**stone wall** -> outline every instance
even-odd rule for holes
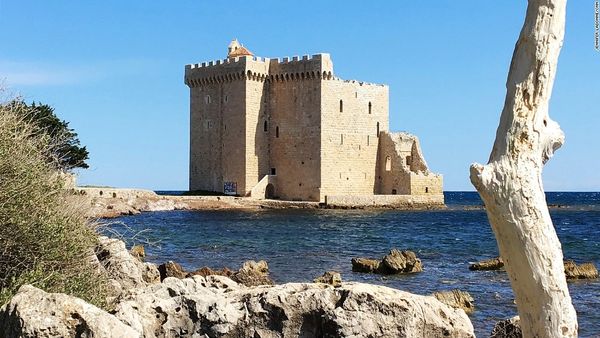
[[[419,208],[444,207],[444,194],[428,194],[426,195],[339,195],[341,196],[334,195],[326,196],[325,203],[327,207],[336,208],[362,208],[366,207],[381,208],[419,209]]]
[[[245,191],[246,160],[245,151],[245,139],[246,120],[243,112],[246,107],[246,98],[244,94],[246,86],[243,75],[246,65],[245,58],[233,62],[199,68],[186,68],[186,82],[190,87],[190,190],[201,190],[222,192],[224,182],[237,182],[239,191]],[[217,79],[217,75],[223,78]]]
[[[431,173],[424,158],[417,137],[407,133],[396,133],[382,132],[380,136],[377,167],[378,177],[376,193],[381,194],[442,194],[442,175]]]
[[[320,199],[324,201],[325,195],[366,195],[375,193],[376,168],[378,141],[378,132],[388,130],[389,119],[388,102],[388,86],[369,84],[353,81],[344,81],[336,79],[322,81],[321,95],[322,99],[321,106],[322,125],[321,142],[321,190]]]
[[[271,143],[270,164],[278,178],[275,190],[278,197],[289,200],[319,200],[320,172],[320,123],[321,119],[320,108],[320,93],[321,81],[317,78],[298,78],[294,76],[294,80],[283,76],[271,83],[270,92],[271,121],[269,130]],[[296,72],[288,66],[290,73],[296,74]]]

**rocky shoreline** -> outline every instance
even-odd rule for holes
[[[139,189],[126,189],[94,187],[78,187],[74,189],[74,194],[84,197],[85,203],[89,203],[90,208],[89,217],[98,218],[112,218],[127,215],[134,215],[143,212],[181,210],[249,210],[272,209],[317,209],[321,208],[334,209],[397,209],[408,210],[441,209],[445,208],[445,204],[429,203],[408,198],[401,203],[374,204],[348,203],[338,204],[332,203],[326,204],[317,202],[272,200],[256,199],[249,197],[223,196],[192,196],[170,195],[158,195],[154,191]]]
[[[120,240],[101,237],[95,256],[98,262],[98,269],[102,269],[108,277],[112,288],[111,311],[107,312],[72,296],[48,293],[29,285],[22,286],[16,296],[0,310],[0,336],[8,338],[25,336],[34,337],[69,337],[73,336],[104,337],[328,337],[474,337],[473,327],[465,312],[442,303],[436,297],[416,295],[382,286],[337,281],[336,286],[326,283],[291,283],[279,285],[245,286],[223,275],[195,275],[178,278],[165,276],[161,282],[161,273],[156,265],[143,262],[128,251]],[[249,269],[261,273],[267,265],[256,263],[241,268],[238,272]]]

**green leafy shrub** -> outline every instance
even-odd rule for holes
[[[97,236],[94,226],[85,218],[85,211],[78,199],[65,188],[66,180],[58,158],[54,161],[48,161],[48,156],[56,152],[52,149],[61,141],[52,139],[47,133],[40,132],[39,127],[15,112],[15,105],[0,105],[0,304],[6,303],[22,284],[31,284],[50,292],[61,292],[76,296],[100,306],[105,306],[106,281],[98,270],[92,259]]]

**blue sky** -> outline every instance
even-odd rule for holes
[[[0,0],[0,76],[11,91],[21,94],[27,101],[36,100],[52,105],[60,117],[70,122],[90,152],[90,169],[80,172],[80,184],[176,190],[186,189],[188,180],[189,92],[183,81],[184,64],[225,58],[227,43],[235,37],[258,56],[278,57],[328,52],[333,57],[335,75],[345,78],[388,84],[390,88],[390,128],[395,131],[408,131],[419,136],[427,160],[432,170],[444,173],[445,190],[473,190],[468,178],[470,162],[487,162],[504,99],[506,77],[514,45],[523,21],[527,1],[438,0],[434,1],[182,1],[50,1]],[[594,0],[572,0],[568,2],[567,30],[550,109],[551,117],[559,122],[566,134],[566,144],[547,165],[544,176],[546,190],[600,191],[600,142],[596,130],[600,125],[600,53],[594,49]]]

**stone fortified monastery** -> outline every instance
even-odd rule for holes
[[[389,133],[388,85],[341,80],[334,75],[333,64],[329,54],[321,54],[270,59],[255,56],[235,39],[229,46],[226,59],[185,66],[185,83],[190,89],[190,189],[264,198],[326,202],[333,199],[360,197],[370,199],[425,195],[442,197],[442,176],[430,172],[422,154],[417,137],[406,133]]]

